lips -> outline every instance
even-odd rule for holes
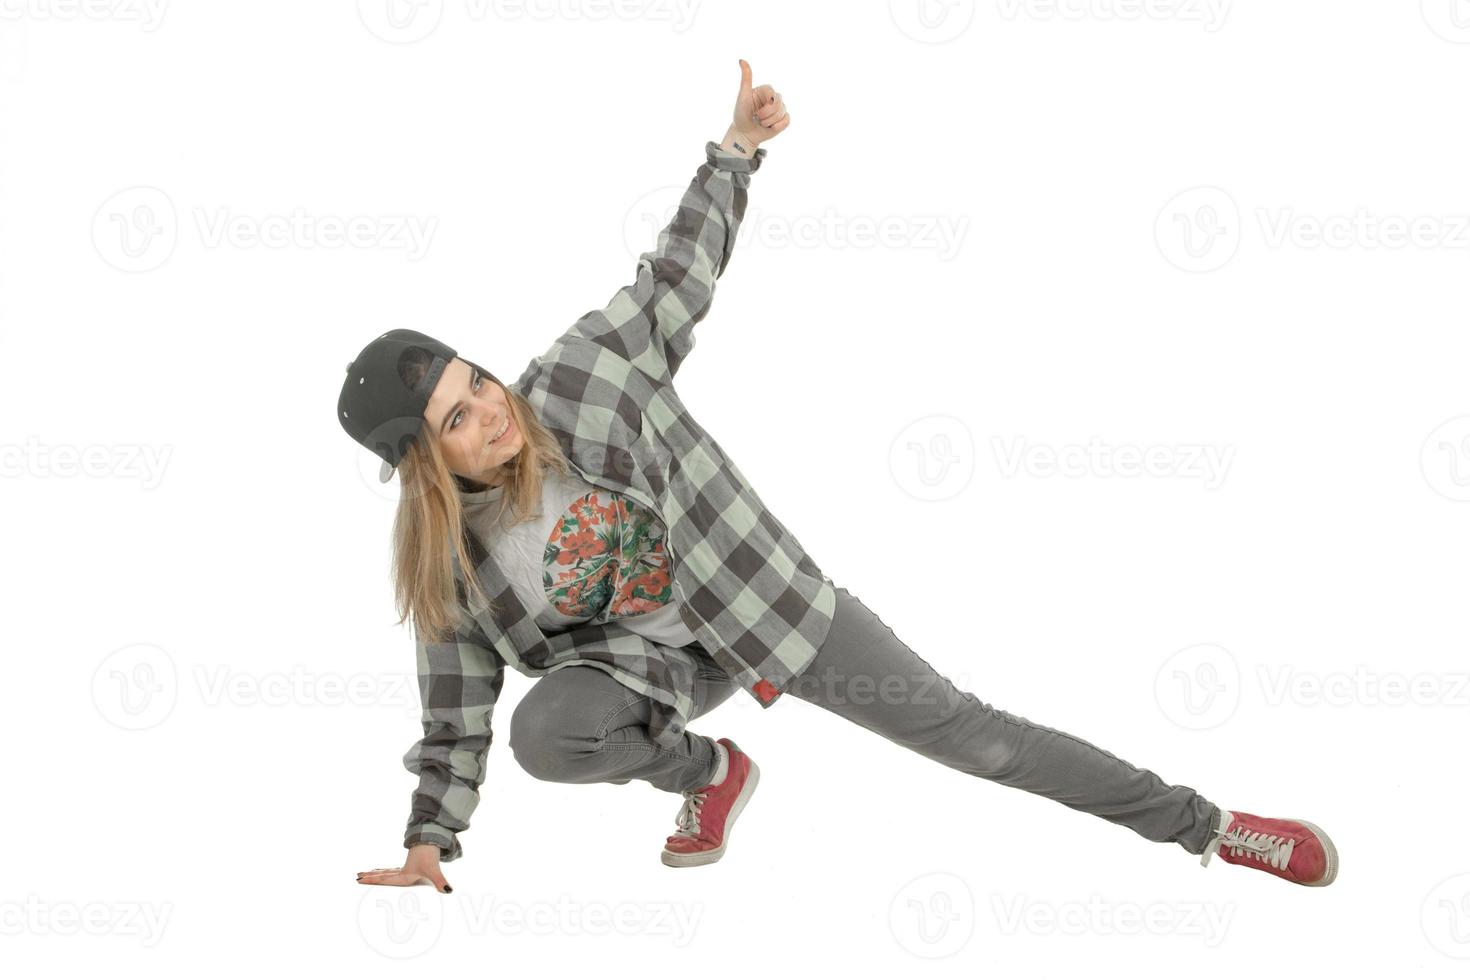
[[[494,438],[489,441],[486,445],[497,445],[505,436],[509,435],[513,427],[513,420],[508,415],[503,424],[503,430]]]

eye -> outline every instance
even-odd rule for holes
[[[478,393],[482,383],[482,376],[477,370],[472,373],[472,391]],[[459,410],[451,421],[449,428],[451,431],[456,428],[463,414],[463,410]]]

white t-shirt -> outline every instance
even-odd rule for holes
[[[653,641],[678,648],[697,641],[680,617],[664,540],[666,529],[659,516],[631,497],[586,482],[573,470],[566,476],[548,468],[543,481],[541,515],[527,522],[496,526],[490,520],[498,508],[503,486],[475,492],[460,491],[466,521],[510,580],[512,588],[543,629],[552,633],[580,623],[614,621]]]

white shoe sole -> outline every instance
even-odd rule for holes
[[[747,779],[731,808],[727,818],[721,843],[718,847],[706,851],[693,853],[674,853],[665,848],[661,853],[661,860],[664,865],[675,867],[688,867],[705,865],[719,861],[723,855],[735,822],[756,788],[759,777],[759,769],[755,762],[751,760]]]
[[[1305,826],[1315,834],[1323,846],[1326,860],[1326,870],[1321,880],[1314,882],[1299,882],[1310,887],[1317,887],[1329,885],[1334,881],[1338,870],[1338,855],[1335,846],[1329,837],[1316,825],[1300,818],[1287,818]]]

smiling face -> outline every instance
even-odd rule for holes
[[[476,483],[497,486],[505,479],[502,465],[514,458],[524,445],[523,435],[513,416],[512,406],[505,390],[465,361],[456,357],[445,368],[424,411],[428,426],[439,439],[442,453],[452,472]]]

